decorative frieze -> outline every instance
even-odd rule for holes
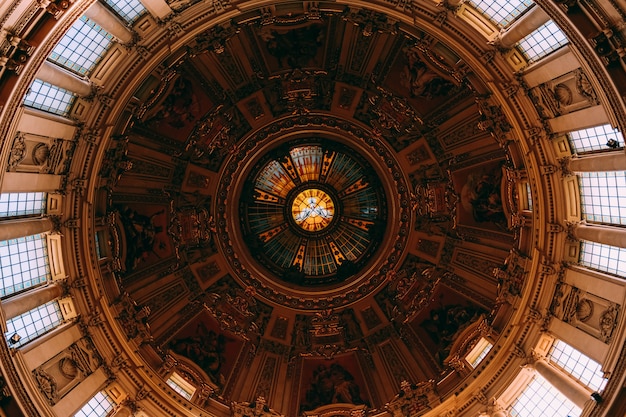
[[[609,344],[612,340],[613,334],[617,326],[621,306],[615,303],[568,284],[562,282],[557,284],[553,298],[549,310],[550,314],[556,318],[577,328],[605,343]]]

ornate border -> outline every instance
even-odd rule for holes
[[[245,287],[253,287],[256,293],[271,302],[291,308],[307,310],[337,308],[355,302],[372,292],[386,281],[388,272],[393,269],[403,257],[407,244],[411,220],[409,187],[397,161],[382,139],[365,127],[327,114],[294,115],[279,119],[248,136],[238,145],[224,165],[217,193],[215,212],[218,241],[223,254],[228,261],[237,280]],[[342,288],[338,291],[315,292],[293,291],[299,294],[286,294],[274,286],[269,279],[254,276],[238,256],[230,237],[228,218],[236,208],[230,207],[238,200],[233,189],[234,179],[249,160],[255,157],[259,147],[266,143],[268,139],[279,139],[296,130],[303,129],[310,130],[323,129],[351,140],[369,151],[370,157],[377,157],[389,173],[389,180],[395,184],[395,189],[387,191],[395,194],[386,198],[398,201],[398,215],[394,220],[390,209],[388,223],[392,228],[397,226],[397,234],[390,244],[379,249],[388,252],[379,254],[381,259],[386,258],[373,274],[357,278],[352,286],[346,290]]]

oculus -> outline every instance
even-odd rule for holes
[[[340,283],[358,274],[372,257],[382,240],[387,217],[385,197],[379,177],[365,158],[346,145],[320,138],[292,142],[270,151],[258,161],[245,182],[240,200],[240,213],[243,234],[251,255],[280,281],[302,286],[313,286]]]

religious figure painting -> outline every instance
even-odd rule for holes
[[[453,343],[466,328],[480,318],[481,314],[485,314],[486,310],[482,307],[473,303],[461,295],[448,290],[444,290],[440,288],[431,296],[436,301],[416,317],[411,324],[417,333],[421,335],[433,354],[434,358],[442,365],[449,354]]]
[[[241,350],[243,342],[233,334],[221,330],[217,323],[208,313],[203,312],[179,331],[167,345],[168,349],[179,355],[186,357],[200,367],[209,378],[213,384],[221,388],[225,385]]]
[[[363,374],[358,362],[356,355],[351,353],[333,359],[315,358],[304,358],[302,366],[302,374],[300,386],[300,412],[313,410],[324,405],[337,404],[370,405],[369,397]]]
[[[125,238],[125,252],[124,267],[127,274],[151,265],[173,255],[172,242],[167,233],[167,227],[169,223],[168,207],[165,205],[129,203],[121,204],[116,207]]]
[[[458,215],[458,222],[461,224],[502,231],[507,231],[507,221],[502,196],[503,166],[504,160],[498,161],[492,161],[465,169],[453,172],[452,176],[456,191],[460,196]]]
[[[204,94],[201,86],[193,79],[184,75],[180,75],[169,81],[167,87],[151,109],[146,112],[144,119],[147,125],[157,130],[160,134],[179,141],[185,141],[191,133],[199,119],[201,119],[207,111],[214,107],[208,96]]]
[[[439,104],[443,104],[451,94],[457,92],[460,88],[452,76],[446,71],[442,70],[439,62],[435,63],[431,62],[435,57],[429,57],[416,48],[405,48],[402,53],[398,55],[385,80],[383,86],[390,91],[408,98],[414,109],[422,116],[427,114]]]
[[[295,27],[275,25],[268,25],[260,28],[258,34],[260,43],[275,60],[276,61],[267,63],[272,71],[279,71],[288,69],[321,68],[323,60],[317,55],[323,53],[323,47],[326,27],[319,23],[309,23]]]

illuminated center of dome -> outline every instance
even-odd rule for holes
[[[331,197],[325,192],[316,188],[311,188],[304,190],[297,195],[294,200],[292,206],[292,215],[294,220],[303,230],[313,232],[322,230],[331,223],[334,213],[334,203]]]

